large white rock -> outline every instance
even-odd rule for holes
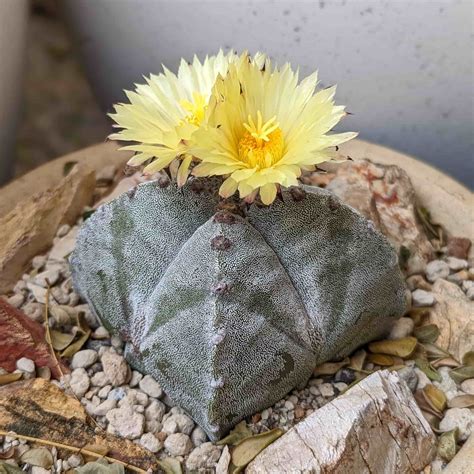
[[[429,425],[420,411],[411,393],[395,372],[381,371],[371,375],[341,396],[319,409],[284,435],[258,455],[252,463],[247,467],[246,474],[313,472],[371,472],[376,473],[419,472],[429,463],[435,452],[436,439]]]

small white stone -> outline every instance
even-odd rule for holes
[[[425,271],[426,276],[429,282],[433,282],[441,278],[445,278],[449,275],[450,271],[449,267],[447,263],[441,260],[433,260],[427,264]]]
[[[101,358],[104,373],[105,373],[108,380],[113,386],[119,386],[125,384],[129,379],[131,375],[130,369],[123,356],[117,354],[111,350],[107,350],[109,351],[104,352]]]
[[[417,390],[421,390],[427,385],[431,384],[430,380],[424,372],[417,367],[415,367],[414,370],[418,379],[417,385],[416,388]]]
[[[168,436],[164,442],[164,446],[169,454],[172,456],[183,456],[190,453],[193,448],[192,442],[189,436],[185,434],[181,433],[173,433]]]
[[[82,456],[77,454],[72,454],[67,460],[68,465],[73,469],[78,467],[84,463]]]
[[[462,289],[466,292],[471,288],[474,288],[474,281],[472,280],[465,280],[467,281],[463,281],[461,287],[462,285]]]
[[[309,387],[309,390],[311,394],[316,396],[321,394],[318,387],[314,385],[313,385]]]
[[[453,398],[458,395],[458,388],[456,384],[449,374],[451,369],[447,367],[439,367],[438,372],[441,377],[441,382],[435,381],[433,383],[436,387],[440,389],[446,396],[447,400],[451,400]]]
[[[100,340],[109,338],[111,336],[110,335],[106,328],[102,326],[100,326],[92,333],[91,337],[94,339]]]
[[[104,372],[103,371],[99,371],[94,374],[91,378],[91,384],[94,386],[101,387],[105,387],[108,383],[108,378]]]
[[[59,271],[57,269],[53,269],[51,270],[47,270],[39,274],[34,278],[33,283],[43,288],[47,288],[48,284],[48,281],[50,286],[53,286],[58,282],[60,275]]]
[[[196,426],[196,428],[192,431],[191,435],[191,439],[195,447],[199,446],[208,441],[207,435],[206,434],[202,428],[198,426]]]
[[[132,373],[131,379],[129,383],[129,384],[130,387],[134,387],[138,386],[139,382],[143,379],[143,374],[142,374],[139,372],[134,370]]]
[[[319,390],[322,396],[326,398],[332,397],[334,394],[334,389],[332,385],[328,383],[324,383],[319,386]]]
[[[90,381],[87,373],[84,368],[78,368],[73,371],[71,375],[70,384],[71,389],[78,398],[82,398],[88,390],[90,385]]]
[[[160,386],[151,376],[147,375],[139,382],[139,386],[142,391],[148,395],[155,398],[160,398],[162,395],[162,390]]]
[[[401,339],[410,335],[413,331],[414,327],[414,323],[413,319],[406,317],[402,317],[395,322],[389,334],[388,339],[393,340]]]
[[[118,435],[128,439],[135,439],[140,437],[143,433],[145,419],[143,415],[135,412],[132,408],[128,406],[123,407],[110,410],[106,415],[106,417],[109,422],[112,429],[111,431]]]
[[[291,401],[287,400],[286,402],[285,400],[284,407],[288,410],[294,410],[294,405]]]
[[[43,322],[44,318],[44,307],[42,304],[35,302],[28,302],[22,309],[25,314],[31,319],[38,322]]]
[[[261,413],[261,418],[262,420],[266,420],[268,419],[270,414],[268,409],[264,409]]]
[[[16,361],[16,368],[22,372],[29,374],[31,374],[35,373],[35,364],[33,360],[23,357]]]
[[[57,231],[56,236],[60,238],[65,236],[70,230],[70,226],[67,224],[63,224],[62,227],[61,225]]]
[[[45,263],[46,265],[47,257],[43,255],[38,255],[33,258],[31,263],[33,268],[34,269],[39,270],[44,267]]]
[[[112,388],[112,386],[111,385],[107,385],[100,388],[100,390],[98,392],[98,396],[103,399],[108,397],[109,394]]]
[[[152,452],[153,453],[157,453],[163,446],[161,442],[151,433],[146,433],[141,436],[141,437],[139,441],[139,444],[146,449]]]
[[[459,431],[459,437],[460,441],[465,441],[474,430],[474,411],[468,408],[451,408],[445,411],[444,417],[439,424],[439,429],[444,432],[452,430],[457,427]]]
[[[51,472],[51,470],[43,468],[39,466],[32,466],[30,471],[30,474],[50,474]]]
[[[161,422],[166,411],[166,406],[161,401],[157,400],[152,400],[150,404],[146,407],[145,412],[145,416],[147,420],[153,420],[159,422]]]
[[[117,401],[112,399],[106,399],[106,400],[99,404],[94,410],[94,415],[97,416],[105,416],[108,412],[116,407]]]
[[[90,349],[86,349],[77,352],[73,357],[71,362],[71,366],[73,369],[80,368],[85,368],[89,367],[95,363],[98,359],[98,355],[96,351]]]
[[[46,289],[43,287],[33,283],[29,282],[28,281],[27,286],[28,290],[32,293],[33,296],[35,301],[42,304],[45,304],[46,300]]]
[[[457,271],[468,268],[468,262],[465,260],[454,257],[447,257],[446,262],[449,267],[452,271]]]
[[[470,287],[466,292],[466,296],[471,300],[474,300],[474,287]]]
[[[471,394],[474,395],[474,379],[467,379],[462,382],[460,386],[462,391],[467,394]]]
[[[412,296],[413,306],[416,307],[433,306],[435,303],[435,298],[433,294],[433,293],[425,291],[425,290],[418,289],[412,292]]]
[[[24,303],[25,299],[24,295],[21,293],[16,293],[8,298],[7,301],[10,305],[16,308],[18,308]]]
[[[215,468],[214,467],[219,460],[221,453],[221,448],[215,445],[210,442],[206,442],[195,448],[190,454],[186,462],[186,468],[192,472]]]
[[[194,427],[194,423],[192,419],[188,416],[184,414],[176,414],[167,418],[163,423],[162,431],[168,433],[173,433],[178,432],[190,435]]]

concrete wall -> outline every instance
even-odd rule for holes
[[[112,102],[122,99],[121,89],[141,80],[141,75],[159,71],[161,62],[174,69],[181,55],[189,59],[195,52],[201,55],[215,52],[219,47],[265,51],[279,60],[289,60],[295,65],[300,65],[304,75],[318,68],[323,86],[338,83],[338,101],[346,105],[354,115],[343,123],[342,128],[359,131],[362,138],[393,147],[427,161],[472,187],[474,183],[473,66],[473,0],[336,0],[316,1],[222,0],[218,1],[108,0],[67,0],[68,16],[72,19],[94,88],[104,107],[108,110]]]

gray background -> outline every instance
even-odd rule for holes
[[[75,30],[93,87],[104,108],[109,110],[112,102],[123,99],[122,88],[130,88],[134,82],[141,82],[141,75],[159,71],[161,62],[175,70],[180,57],[191,58],[193,53],[213,53],[220,47],[266,51],[277,60],[290,60],[305,75],[318,68],[323,86],[338,83],[337,101],[346,105],[353,116],[345,120],[341,128],[359,131],[362,138],[392,147],[422,159],[446,171],[472,188],[474,181],[473,134],[473,2],[469,0],[402,0],[262,1],[222,0],[218,1],[104,0],[67,0],[66,4],[71,26]]]

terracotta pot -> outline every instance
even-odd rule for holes
[[[451,235],[467,237],[474,241],[474,220],[473,216],[474,202],[474,194],[462,185],[438,170],[414,158],[385,147],[370,143],[366,141],[356,139],[343,145],[340,150],[354,159],[361,159],[366,158],[382,164],[394,164],[403,168],[411,178],[420,203],[430,211],[434,221],[443,225]],[[46,189],[56,184],[62,179],[64,164],[69,161],[85,162],[97,170],[111,164],[123,164],[131,154],[117,151],[118,145],[112,141],[83,149],[59,158],[37,168],[0,189],[0,217],[14,207],[16,203],[25,197]],[[474,251],[471,247],[471,256]]]

